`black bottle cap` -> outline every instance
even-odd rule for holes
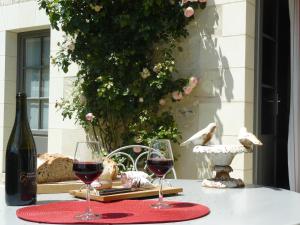
[[[27,98],[26,93],[18,92],[16,96],[18,98],[26,98],[26,96]]]

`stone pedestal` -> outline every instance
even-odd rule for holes
[[[236,154],[240,153],[244,153],[248,152],[243,145],[211,145],[209,146],[195,146],[192,152],[198,153],[205,154],[210,161],[213,166],[213,169],[216,173],[215,177],[210,179],[206,179],[202,181],[202,186],[214,188],[236,188],[245,186],[244,182],[240,179],[235,179],[230,177],[229,173],[233,171],[230,165],[232,161]]]
[[[243,187],[245,186],[244,182],[240,179],[235,179],[230,177],[229,173],[233,171],[231,167],[227,165],[228,166],[221,166],[215,165],[214,168],[214,170],[216,173],[215,177],[211,179],[207,179],[203,180],[202,185],[202,186],[216,188],[236,188]]]

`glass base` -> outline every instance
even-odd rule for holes
[[[75,215],[75,219],[82,221],[96,220],[101,218],[101,215],[99,214],[95,214],[91,212],[86,212],[81,214]]]
[[[165,209],[173,207],[172,206],[164,202],[158,202],[156,203],[151,205],[151,208],[160,209]]]

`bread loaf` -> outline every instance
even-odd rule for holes
[[[38,155],[37,161],[37,183],[57,182],[61,181],[74,180],[78,179],[73,172],[73,160],[70,158],[61,154],[53,154],[46,153]],[[103,162],[104,170],[100,177],[100,180],[112,180],[116,178],[118,173],[118,169],[117,165],[113,160],[105,158]]]
[[[73,161],[72,159],[61,154],[51,154],[46,153],[38,155],[37,162],[37,183],[41,183],[54,182],[72,180],[76,180],[78,179],[73,172]]]

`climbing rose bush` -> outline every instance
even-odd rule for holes
[[[77,74],[72,95],[57,102],[57,107],[61,110],[63,117],[73,118],[86,129],[90,139],[99,141],[105,150],[110,151],[122,145],[129,144],[147,144],[152,138],[166,138],[176,142],[181,136],[168,106],[183,99],[190,94],[199,81],[196,77],[174,79],[178,77],[188,77],[188,73],[177,77],[177,73],[173,52],[179,39],[188,36],[186,26],[193,18],[195,9],[205,6],[205,1],[150,0],[39,0],[40,7],[46,10],[53,28],[65,32],[64,41],[58,43],[60,50],[51,60],[66,73],[72,62],[80,66]]]

